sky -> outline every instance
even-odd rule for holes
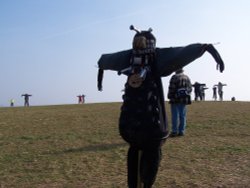
[[[82,94],[86,95],[86,103],[122,102],[122,90],[126,81],[126,75],[119,76],[113,71],[105,71],[104,75],[102,92],[97,91],[97,62],[101,55],[131,49],[134,32],[128,29],[131,24],[142,30],[152,29],[157,41],[156,46],[160,48],[183,46],[194,43],[211,43],[215,45],[225,63],[225,70],[222,74],[216,68],[216,64],[211,55],[207,53],[184,68],[185,72],[190,78],[192,83],[196,82],[205,83],[209,89],[206,92],[206,100],[212,100],[212,86],[220,82],[227,84],[224,88],[224,100],[230,100],[234,97],[239,101],[250,101],[250,88],[247,83],[249,79],[250,57],[249,49],[250,39],[250,0],[211,0],[207,1],[193,0],[178,0],[174,1],[158,0],[154,1],[148,0],[62,0],[0,0],[0,106],[9,106],[11,99],[15,99],[15,106],[22,106],[24,101],[21,95],[25,93],[32,94],[29,105],[44,105],[73,104],[77,103],[77,95]],[[166,98],[167,94],[170,76],[162,78]]]

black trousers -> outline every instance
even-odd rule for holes
[[[137,188],[138,173],[139,175],[140,173],[140,178],[144,188],[151,188],[153,184],[155,181],[159,166],[161,158],[161,149],[160,145],[158,146],[154,146],[140,150],[136,147],[131,145],[128,151],[127,163],[128,173],[128,184],[129,188]],[[138,158],[139,154],[139,150],[141,153],[141,157],[140,159]],[[139,160],[140,162],[140,167],[138,164]],[[139,169],[139,174],[138,171],[138,167]]]

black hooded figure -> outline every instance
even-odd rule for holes
[[[130,145],[128,152],[128,159],[127,163],[128,167],[128,183],[131,188],[137,187],[138,178],[138,174],[140,174],[140,178],[144,185],[144,187],[151,187],[155,180],[161,156],[161,146],[168,134],[166,116],[163,95],[163,91],[160,77],[155,74],[155,48],[156,40],[149,29],[149,31],[145,31],[137,32],[133,40],[133,49],[130,60],[131,66],[128,75],[127,83],[125,85],[125,93],[122,98],[124,102],[121,108],[121,113],[119,121],[119,127],[120,133],[124,140],[128,142]]]
[[[128,188],[134,188],[141,187],[148,188],[152,187],[156,177],[161,157],[161,147],[168,136],[168,132],[167,119],[165,109],[164,96],[161,77],[166,76],[190,63],[199,57],[206,51],[210,52],[220,67],[221,72],[224,68],[224,64],[215,48],[210,44],[193,44],[185,47],[167,48],[156,48],[156,40],[152,33],[152,29],[145,31],[140,31],[132,26],[129,28],[136,31],[133,41],[133,49],[123,51],[111,54],[106,54],[102,55],[98,62],[99,69],[98,76],[98,89],[102,91],[102,86],[103,70],[113,70],[118,72],[118,74],[125,74],[127,77],[127,81],[125,84],[125,92],[123,96],[123,103],[121,107],[121,112],[119,120],[119,129],[121,137],[130,145],[128,152],[127,162],[128,172]]]

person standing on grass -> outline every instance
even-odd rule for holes
[[[172,130],[170,135],[171,137],[180,136],[184,136],[185,129],[186,125],[186,105],[192,104],[191,103],[191,96],[190,96],[192,89],[192,85],[190,80],[188,76],[183,73],[183,69],[180,69],[175,72],[175,74],[171,77],[170,81],[168,93],[168,98],[170,99],[169,103],[171,104],[172,126]]]
[[[29,97],[33,96],[29,94],[23,94],[20,96],[24,97],[24,106],[28,107],[29,105]]]
[[[83,102],[83,100],[82,95],[78,95],[77,98],[78,96],[78,104],[82,104]]]
[[[223,101],[223,86],[227,86],[227,84],[224,84],[220,82],[218,82],[218,85],[216,85],[218,88],[219,100],[222,101]]]
[[[209,88],[206,87],[206,85],[202,86],[201,85],[200,91],[201,89],[200,93],[201,91],[201,100],[204,101],[205,101],[205,90]]]
[[[86,95],[82,94],[82,104],[86,103],[85,102],[85,99]]]
[[[197,101],[198,101],[199,98],[201,102],[202,98],[201,87],[205,86],[207,84],[202,84],[198,82],[196,82],[192,85],[194,88],[194,93],[195,95],[194,100]]]
[[[217,88],[215,84],[213,87],[213,98],[216,102],[217,98]]]
[[[13,107],[15,102],[14,98],[13,100],[12,98],[10,101],[10,106]]]

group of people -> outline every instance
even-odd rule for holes
[[[78,104],[84,104],[85,102],[85,95],[83,94],[81,95],[79,95],[77,96],[78,100]]]
[[[24,105],[25,107],[29,107],[30,103],[29,105],[29,98],[33,95],[29,94],[25,93],[26,94],[22,94],[21,97],[24,97]],[[84,104],[85,102],[85,97],[87,97],[83,94],[81,95],[76,96],[78,97],[78,104]],[[14,99],[10,99],[10,106],[13,107],[14,107],[15,101]]]
[[[33,95],[29,94],[25,93],[27,94],[22,94],[21,97],[24,97],[24,106],[28,107],[29,105],[29,98]],[[10,99],[10,106],[13,107],[14,107],[15,101],[14,99]]]
[[[205,90],[209,88],[205,86],[207,85],[204,83],[195,82],[192,86],[194,87],[194,96],[195,94],[194,100],[196,101],[201,100],[199,101],[204,101],[205,99]],[[220,102],[221,101],[223,101],[223,86],[225,86],[227,85],[220,82],[217,83],[219,84],[214,85],[212,89],[213,89],[213,98],[216,102],[217,98],[217,91],[218,93]]]
[[[207,85],[202,83],[196,82],[191,86],[194,87],[194,92],[195,96],[194,99],[195,101],[199,100],[201,101],[205,100],[205,90],[208,89],[206,86]]]
[[[213,86],[213,98],[216,102],[217,98],[217,91],[218,89],[219,100],[222,101],[223,101],[223,86],[227,86],[227,84],[224,84],[220,82],[218,82],[218,84]]]
[[[168,90],[168,95],[169,103],[171,104],[172,126],[172,131],[170,135],[172,137],[179,136],[183,136],[184,134],[185,129],[186,125],[186,105],[192,104],[191,103],[191,97],[192,87],[194,87],[195,99],[196,102],[199,98],[201,100],[205,100],[205,90],[208,89],[205,84],[200,83],[196,82],[192,85],[189,77],[183,73],[183,69],[180,69],[175,72],[175,74],[171,77]],[[223,86],[226,86],[226,84],[222,84],[220,81],[217,85],[214,85],[213,90],[213,96],[214,100],[217,100],[217,87],[220,100],[221,102],[223,99]]]

